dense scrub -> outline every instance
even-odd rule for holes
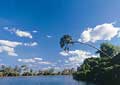
[[[80,80],[91,82],[92,82],[102,85],[120,85],[120,55],[119,51],[118,46],[117,48],[118,50],[114,49],[116,48],[116,46],[111,45],[107,43],[105,44],[106,43],[102,44],[101,45],[101,50],[106,51],[104,52],[109,53],[108,55],[113,57],[107,57],[101,53],[100,52],[100,57],[98,58],[89,58],[85,60],[83,64],[79,67],[78,66],[77,72],[73,73],[73,77],[74,79],[79,81]]]

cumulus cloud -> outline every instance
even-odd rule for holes
[[[8,27],[4,27],[3,29],[8,31],[12,33],[14,33],[18,36],[21,37],[32,38],[32,34],[30,32],[24,31],[17,29],[13,28],[9,29]]]
[[[36,42],[26,43],[13,41],[5,40],[0,40],[0,53],[5,52],[10,56],[17,56],[19,55],[15,52],[15,48],[18,46],[27,46],[32,47],[38,45],[38,43]],[[20,37],[23,37],[32,38],[32,36],[30,32],[20,30],[15,28],[11,28],[11,29],[8,27],[4,27],[3,29],[10,32],[11,33],[13,33]],[[33,32],[38,32],[34,30]]]
[[[21,42],[17,42],[5,40],[0,40],[0,53],[5,52],[10,56],[18,56],[17,53],[16,53],[14,48],[17,46],[19,46],[23,44]]]
[[[79,40],[79,41],[86,42],[94,42],[100,40],[110,40],[115,37],[120,35],[120,27],[113,26],[115,25],[112,23],[104,23],[106,24],[97,25],[97,26],[93,28],[89,28],[86,30],[82,32],[81,37]]]
[[[11,47],[15,47],[23,44],[21,42],[17,42],[5,40],[0,40],[0,45],[3,45]]]
[[[7,52],[8,55],[13,56],[18,56],[15,52],[14,48],[6,46],[0,46],[0,53],[5,52]]]
[[[32,38],[32,37],[31,33],[24,31],[19,30],[17,29],[15,33],[16,33],[17,36],[21,37],[25,37]]]
[[[97,57],[99,56],[94,55],[89,52],[81,50],[76,50],[67,52],[66,51],[66,55],[64,51],[59,53],[63,56],[68,56],[68,58],[69,59],[65,60],[66,65],[69,65],[75,67],[73,66],[77,66],[83,63],[83,62],[86,58]]]
[[[25,46],[31,46],[32,47],[38,45],[38,43],[37,42],[34,42],[30,43],[24,43]]]
[[[16,60],[19,62],[27,63],[40,64],[47,65],[51,64],[51,62],[45,61],[44,62],[42,58],[35,57],[35,58],[22,59],[20,59]]]
[[[60,55],[64,56],[68,56],[69,55],[68,52],[62,51],[61,50]]]
[[[18,55],[15,51],[15,47],[24,45],[25,46],[31,46],[32,47],[37,45],[37,42],[29,43],[25,43],[12,41],[6,40],[0,40],[0,53],[5,52],[10,56],[18,56]]]

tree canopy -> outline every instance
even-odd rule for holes
[[[109,43],[102,43],[100,47],[101,50],[106,52],[109,56],[113,56],[114,57],[110,58],[109,57],[105,55],[100,52],[99,52],[101,57],[97,58],[89,58],[85,59],[83,64],[79,67],[78,66],[79,70],[78,68],[77,72],[73,73],[73,78],[78,81],[80,80],[92,82],[102,85],[120,85],[120,55],[119,51],[120,52],[118,48],[119,48],[119,46],[115,46]]]
[[[102,43],[100,46],[100,50],[104,52],[110,56],[110,57],[114,57],[116,55],[120,52],[120,46],[116,46],[111,44],[112,43]],[[107,56],[101,52],[99,51],[95,52],[101,55],[99,56],[102,57],[109,57]]]
[[[73,41],[71,36],[69,35],[64,35],[60,40],[60,47],[64,49],[65,50],[69,50],[69,44],[73,44]]]

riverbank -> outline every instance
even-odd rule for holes
[[[55,76],[70,76],[71,77],[73,75],[40,75],[38,76],[6,76],[0,77],[1,78],[25,78],[29,77],[27,78],[37,77],[41,77],[52,76],[50,77]]]
[[[45,75],[43,76],[48,75],[71,75],[74,71],[73,67],[72,69],[65,69],[62,71],[57,71],[53,68],[48,69],[44,70],[41,70],[37,69],[39,70],[34,70],[30,68],[26,65],[12,67],[8,66],[1,65],[3,66],[0,66],[0,77],[9,77],[24,76],[36,76]]]
[[[118,47],[120,48],[119,46],[115,46],[111,44],[106,43],[102,43],[100,48],[102,51],[107,53],[110,57],[107,56],[100,52],[100,57],[94,58],[88,58],[84,60],[83,64],[79,67],[78,66],[77,72],[73,73],[73,78],[78,81],[79,81],[83,80],[81,81],[93,82],[99,85],[120,85],[120,53]]]

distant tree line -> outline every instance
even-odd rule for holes
[[[72,69],[65,69],[62,71],[58,71],[56,72],[54,68],[52,68],[44,70],[36,70],[38,71],[28,68],[28,66],[27,65],[17,66],[13,67],[15,68],[9,66],[3,65],[1,65],[0,68],[0,77],[13,77],[17,76],[15,77],[20,76],[33,76],[48,75],[72,75],[72,74],[74,71],[73,67]]]

